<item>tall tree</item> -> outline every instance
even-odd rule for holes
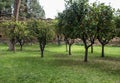
[[[11,16],[12,12],[12,10],[13,0],[0,0],[0,17],[3,16],[7,17],[10,16]]]
[[[69,10],[71,9],[66,9],[66,10],[62,12],[64,13],[59,13],[58,16],[57,20],[58,18],[58,28],[60,29],[58,29],[60,33],[62,33],[64,36],[67,42],[66,41],[66,46],[68,44],[69,45],[69,49],[68,52],[69,50],[69,55],[71,55],[71,47],[74,42],[74,27],[72,23],[74,18],[74,16],[72,19],[71,15],[72,11]]]
[[[98,20],[99,18],[97,28],[97,35],[98,33],[97,38],[98,39],[102,46],[102,52],[101,57],[104,57],[104,46],[109,43],[109,42],[115,35],[115,23],[113,19],[113,13],[114,11],[112,7],[111,6],[107,6],[103,3],[99,4],[98,5],[98,12],[99,10],[98,15]]]
[[[11,31],[12,35],[10,39],[9,48],[10,51],[14,51],[15,53],[15,40],[16,38],[14,33],[15,31],[15,27],[16,27],[13,22],[13,26],[10,28],[12,28]],[[18,21],[19,12],[20,4],[21,4],[21,0],[15,0],[14,3],[14,14],[15,20],[13,21]],[[11,25],[11,24],[10,23],[10,25]]]
[[[98,20],[97,16],[97,12],[95,3],[91,6],[89,6],[89,5],[85,3],[83,6],[84,6],[84,10],[87,10],[83,12],[83,15],[80,15],[78,12],[78,16],[83,16],[83,18],[80,22],[78,19],[77,23],[78,21],[78,25],[76,29],[75,28],[76,32],[76,36],[82,40],[84,44],[85,52],[84,61],[87,62],[88,60],[88,48],[92,46],[94,43],[95,37],[96,39],[97,31],[97,25],[98,21],[96,20]],[[78,9],[77,11],[79,11]]]
[[[59,15],[58,20],[60,21],[58,22],[61,27],[62,31],[63,30],[62,32],[64,32],[65,36],[69,38],[78,38],[82,39],[82,40],[84,44],[85,50],[85,54],[84,61],[87,62],[88,52],[88,48],[93,45],[94,41],[96,37],[97,23],[98,23],[97,20],[98,20],[97,18],[96,9],[95,5],[91,6],[88,5],[88,1],[86,0],[79,0],[75,1],[70,2],[72,1],[70,1],[66,6],[65,12],[64,10],[63,13]]]
[[[14,3],[14,15],[16,22],[18,20],[19,12],[21,1],[22,0],[15,0]]]
[[[45,18],[45,12],[41,5],[40,4],[38,0],[21,0],[20,11],[20,15],[21,17],[30,18]]]
[[[19,15],[21,16],[19,17],[25,17],[26,18],[28,14],[28,7],[27,3],[28,5],[28,0],[21,0],[20,10],[18,11],[20,11]]]
[[[85,5],[87,1],[88,0],[81,0],[83,1],[80,0],[76,2],[77,1],[68,0],[66,3],[66,9],[62,12],[64,13],[60,13],[58,16],[58,25],[61,29],[61,30],[64,35],[67,41],[68,39],[68,42],[67,42],[69,45],[69,56],[71,53],[71,46],[74,42],[75,41],[71,42],[71,39],[73,39],[77,38],[76,33],[77,30],[76,30],[79,25],[80,27],[80,23],[81,24],[86,12]]]
[[[27,12],[28,10],[28,16],[26,17],[30,18],[28,17],[41,18],[45,18],[45,12],[43,8],[40,4],[38,0],[30,0],[26,1],[29,2],[27,4],[28,8]]]

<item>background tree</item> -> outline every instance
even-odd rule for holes
[[[29,18],[33,17],[36,18],[45,18],[45,12],[43,8],[40,4],[38,0],[4,0],[0,0],[0,16],[4,16],[7,17],[13,15],[15,15],[15,11],[14,13],[12,12],[17,9],[15,8],[19,5],[17,3],[19,2],[17,1],[21,1],[21,2],[19,10],[19,13],[20,17]]]
[[[10,39],[9,48],[10,51],[14,51],[14,53],[16,49],[15,48],[15,36],[14,31],[15,33],[14,29],[15,31],[15,26],[13,26],[14,25],[14,23],[13,21],[12,25],[12,27],[9,28],[13,28],[9,30],[12,30],[10,31],[12,35],[11,35]],[[21,0],[15,0],[14,3],[14,14],[15,20],[14,21],[18,21],[19,11],[20,6],[21,2]],[[10,25],[11,26],[11,22]]]
[[[6,16],[7,17],[12,15],[12,10],[13,0],[0,0],[0,17]]]
[[[72,19],[71,14],[74,12],[70,11],[72,9],[68,8],[70,9],[67,8],[67,9],[62,12],[64,13],[59,13],[58,16],[57,20],[58,18],[58,25],[59,29],[58,27],[59,32],[63,34],[67,42],[66,41],[66,46],[68,43],[69,47],[69,55],[71,55],[71,47],[74,42],[73,38],[74,40],[74,27],[72,23],[74,18],[74,16]]]
[[[115,16],[114,20],[115,18],[116,30],[116,36],[119,37],[120,37],[120,10],[119,8],[116,12]]]
[[[28,14],[28,7],[27,3],[28,5],[28,0],[21,0],[20,10],[18,11],[20,11],[19,15],[21,16],[19,17],[25,17],[26,18]]]
[[[14,13],[15,21],[19,20],[18,19],[20,6],[21,4],[21,0],[15,0],[14,3]]]
[[[97,16],[97,12],[95,3],[94,2],[92,6],[89,6],[88,4],[87,9],[87,13],[85,15],[84,20],[83,18],[81,25],[80,23],[80,27],[78,27],[78,28],[77,32],[78,30],[77,34],[79,38],[83,41],[85,50],[85,54],[84,61],[87,62],[88,58],[87,60],[88,56],[88,48],[92,46],[94,43],[95,37],[96,39],[97,31],[97,25],[98,21],[96,20],[98,20]]]
[[[20,50],[22,51],[22,48],[25,42],[25,41],[28,37],[28,32],[26,24],[26,22],[22,22],[18,21],[17,23],[16,21],[16,25],[15,32],[16,42],[18,42],[20,46]]]
[[[64,35],[67,41],[67,39],[71,39],[69,40],[74,39],[78,37],[77,30],[78,30],[77,26],[78,28],[82,22],[82,21],[86,14],[86,6],[87,0],[81,0],[83,1],[80,0],[76,2],[77,1],[73,2],[70,0],[66,2],[66,9],[63,11],[64,12],[58,15],[58,21],[59,19],[58,24],[58,26],[61,27],[62,31],[62,32]],[[69,54],[71,54],[71,45],[74,43],[68,40],[69,48]]]
[[[59,29],[57,22],[58,24],[58,20],[56,18],[53,22],[53,23],[55,29],[54,30],[56,35],[58,47],[59,46],[61,45],[61,40],[63,36],[62,32],[60,31],[60,27]]]
[[[110,40],[114,38],[115,34],[115,23],[113,19],[113,12],[114,12],[113,8],[112,8],[109,6],[107,6],[103,3],[99,4],[98,5],[98,12],[99,10],[98,15],[98,20],[99,18],[97,28],[97,35],[98,33],[97,38],[98,39],[102,46],[102,52],[101,57],[104,57],[104,46],[109,43]]]
[[[28,29],[32,32],[30,33],[34,33],[33,34],[37,39],[39,43],[41,54],[41,58],[44,57],[44,49],[48,40],[49,40],[53,37],[54,33],[52,28],[51,30],[51,25],[45,21],[41,20],[35,20],[33,21],[32,21],[28,23],[28,27],[31,29]]]
[[[28,13],[27,17],[30,18],[28,17],[41,18],[45,18],[45,12],[41,5],[40,5],[38,0],[28,0],[27,3],[28,1],[27,5],[28,7],[28,11],[27,9]]]
[[[26,18],[45,18],[45,12],[41,5],[40,4],[38,0],[21,0],[20,11],[20,16]]]
[[[63,15],[62,17],[63,14],[62,13],[58,13],[58,17],[56,18],[55,25],[55,31],[56,35],[63,36],[64,36],[65,45],[66,45],[66,52],[68,52],[68,41],[67,36],[66,38],[63,34],[62,30],[63,24],[62,25]],[[60,45],[60,39],[58,38],[57,37],[58,41],[58,45]]]

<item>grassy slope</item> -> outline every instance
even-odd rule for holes
[[[120,47],[105,47],[105,52],[106,56],[105,58],[101,58],[100,55],[101,48],[98,46],[94,47],[94,54],[89,53],[89,59],[88,63],[84,63],[83,60],[84,54],[84,50],[83,46],[74,45],[72,48],[72,56],[68,56],[66,52],[65,51],[65,47],[64,45],[60,46],[52,45],[48,45],[46,49],[45,50],[45,56],[42,60],[40,57],[39,47],[37,45],[31,46],[25,46],[23,50],[23,52],[18,51],[15,53],[6,51],[7,47],[8,46],[2,45],[0,45],[0,83],[120,83]]]

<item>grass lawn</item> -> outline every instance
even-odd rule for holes
[[[101,47],[99,46],[95,46],[94,48],[94,52],[93,54],[89,53],[88,63],[83,62],[84,54],[84,47],[79,45],[73,45],[72,48],[72,56],[69,56],[67,52],[65,52],[65,45],[59,46],[50,44],[46,46],[45,51],[45,56],[44,58],[40,58],[40,56],[39,45],[27,46],[29,45],[27,45],[23,47],[23,51],[21,52],[17,46],[17,52],[15,53],[7,51],[7,45],[0,44],[0,83],[120,83],[120,47],[111,47],[109,46],[105,47],[105,58],[101,58],[100,56],[101,52]]]

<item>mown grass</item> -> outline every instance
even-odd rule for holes
[[[87,63],[83,62],[84,54],[84,47],[79,45],[73,45],[72,48],[72,56],[69,56],[67,52],[65,50],[65,45],[59,46],[50,44],[46,46],[45,51],[45,56],[44,58],[40,58],[40,54],[39,47],[38,45],[34,45],[32,46],[28,45],[24,46],[22,53],[17,46],[17,52],[15,53],[8,51],[7,50],[7,45],[0,44],[0,83],[120,83],[120,47],[111,47],[109,46],[105,47],[105,53],[106,57],[105,58],[101,58],[100,56],[101,52],[101,47],[99,46],[95,46],[94,48],[94,52],[92,55],[89,51],[89,59]]]

